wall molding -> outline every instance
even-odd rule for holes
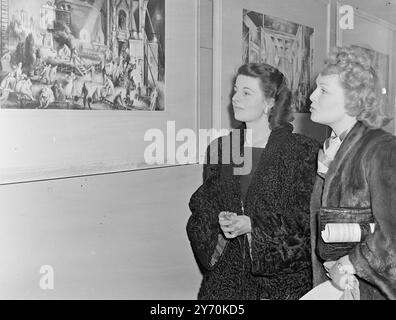
[[[222,0],[213,0],[213,86],[212,109],[212,115],[213,123],[212,125],[214,129],[222,129],[222,119],[221,115],[222,103],[221,87],[222,79]]]

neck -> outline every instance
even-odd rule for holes
[[[354,125],[357,121],[355,117],[353,117],[347,116],[336,123],[331,125],[330,126],[337,136],[339,136],[345,131],[353,127]]]
[[[269,128],[269,124],[267,115],[264,114],[263,116],[258,119],[254,121],[246,122],[246,128],[251,130],[252,132],[252,141],[251,146],[254,147],[262,147],[266,145],[269,137],[271,133],[271,129]]]

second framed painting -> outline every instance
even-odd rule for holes
[[[253,11],[243,9],[243,25],[242,38],[243,44],[242,63],[266,63],[279,69],[286,77],[289,81],[289,86],[292,92],[292,104],[296,112],[309,112],[308,102],[309,96],[312,87],[313,53],[314,28],[276,17]]]

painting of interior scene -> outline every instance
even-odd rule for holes
[[[314,29],[306,26],[279,18],[243,9],[243,53],[242,55],[243,63],[249,63],[256,62],[269,64],[277,68],[287,77],[289,86],[292,92],[292,105],[295,111],[301,113],[309,112],[309,96],[312,90],[313,50]]]
[[[0,82],[0,108],[23,109],[46,109],[163,111],[165,102],[164,84],[165,80],[165,0],[0,0],[1,12],[0,22],[1,26],[0,49],[1,59]]]

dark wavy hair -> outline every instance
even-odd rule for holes
[[[338,75],[342,86],[344,88],[346,101],[345,107],[349,115],[357,118],[357,120],[362,122],[367,126],[374,129],[382,127],[388,123],[391,119],[385,113],[384,109],[386,102],[386,97],[382,94],[379,80],[376,71],[373,66],[373,59],[365,50],[359,47],[338,47],[333,49],[326,63],[326,67],[320,74],[324,76],[334,74]]]
[[[276,68],[264,63],[248,63],[243,65],[238,69],[236,77],[242,75],[256,78],[260,80],[260,86],[264,95],[268,99],[274,98],[274,105],[271,109],[270,113],[268,116],[270,129],[272,130],[294,121],[293,111],[291,105],[291,92],[288,86],[286,77]]]

